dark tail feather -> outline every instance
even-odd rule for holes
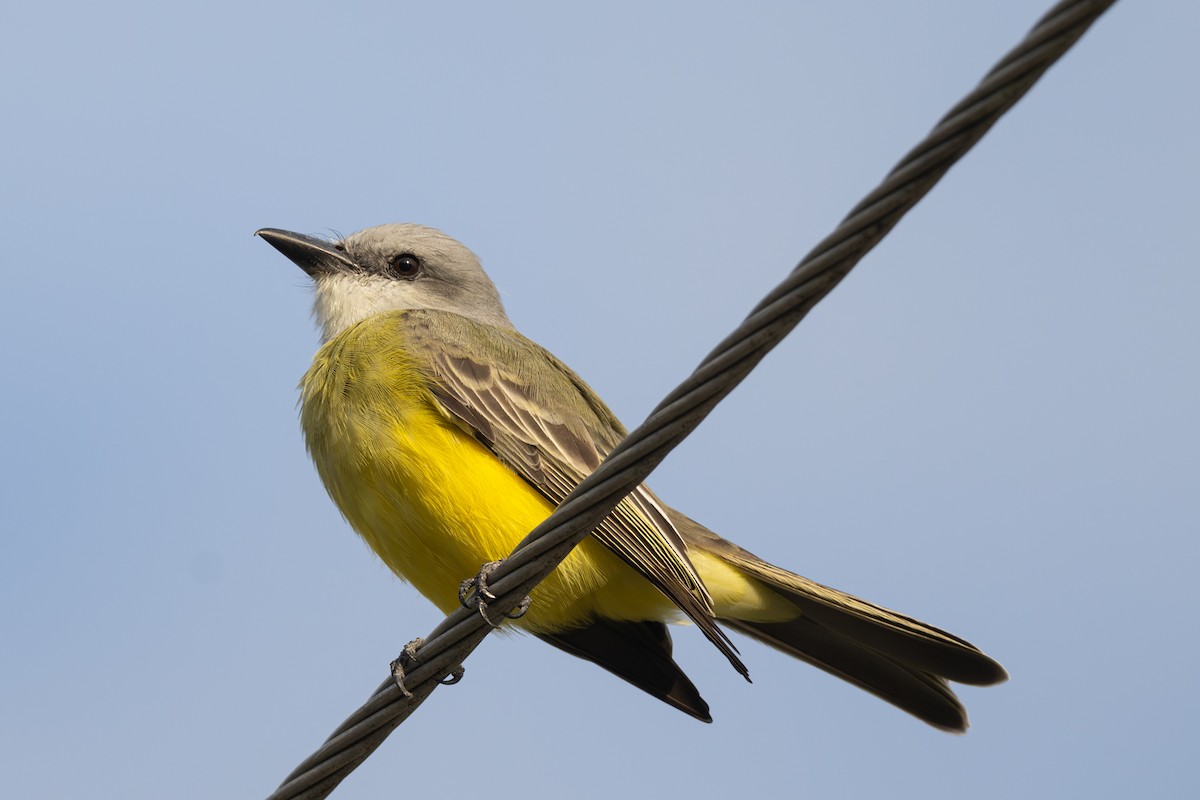
[[[968,642],[923,622],[826,587],[820,586],[821,593],[811,593],[774,582],[771,586],[801,608],[807,618],[834,633],[852,640],[857,643],[952,681],[972,685],[986,686],[1006,681],[1008,676],[1002,666]]]
[[[673,660],[671,640],[665,624],[654,621],[631,622],[596,619],[586,627],[552,634],[537,634],[538,638],[566,652],[594,663],[674,707],[704,722],[712,722],[708,706],[692,683]]]
[[[891,703],[935,727],[952,732],[961,732],[967,729],[967,718],[965,710],[944,679],[833,632],[803,616],[787,622],[761,623],[730,619],[721,620],[724,624],[766,644],[781,650],[858,686]]]
[[[987,686],[1008,679],[1002,666],[966,641],[920,621],[812,581],[771,564],[721,538],[684,515],[672,511],[672,520],[689,546],[715,555],[788,600],[800,613],[795,619],[779,622],[754,622],[718,616],[722,623],[860,686],[935,726],[954,731],[965,730],[967,722],[964,709],[948,685],[948,681]]]

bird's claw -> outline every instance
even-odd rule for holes
[[[482,565],[480,571],[474,578],[463,581],[460,585],[458,595],[461,605],[466,608],[476,608],[487,623],[493,627],[499,627],[503,622],[494,622],[488,613],[488,604],[495,601],[498,597],[488,589],[488,576],[503,562],[499,561],[492,561]],[[530,598],[526,595],[516,607],[509,612],[502,615],[505,619],[514,620],[524,616],[530,606]]]
[[[417,651],[423,643],[423,638],[417,638],[406,644],[398,657],[392,661],[390,666],[393,678],[398,688],[406,698],[411,699],[415,696],[404,684],[406,668],[415,666],[418,662]],[[452,685],[457,683],[462,679],[465,670],[460,664],[450,674],[439,681],[442,685]]]

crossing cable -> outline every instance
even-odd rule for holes
[[[488,608],[493,619],[511,610],[661,462],[801,319],[840,281],[1041,76],[1116,0],[1064,0],[1051,9],[1015,48],[904,157],[877,188],[856,205],[838,227],[805,256],[789,276],[753,309],[745,321],[707,356],[689,378],[664,399],[641,426],[627,436],[542,524],[533,531],[489,577],[489,589],[498,597]],[[378,747],[493,629],[476,610],[458,609],[437,626],[417,651],[418,665],[406,671],[405,684],[412,696],[406,697],[389,677],[358,711],[341,724],[313,755],[300,764],[268,800],[314,800],[325,797]]]

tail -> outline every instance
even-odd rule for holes
[[[722,616],[722,609],[716,609],[719,622],[818,667],[872,693],[936,727],[953,732],[964,732],[968,724],[965,710],[947,681],[976,685],[990,685],[1002,682],[1008,677],[1003,667],[966,641],[924,623],[822,585],[772,565],[716,535],[678,512],[672,512],[672,519],[689,548],[714,556],[783,598],[800,612],[793,618],[766,622]]]

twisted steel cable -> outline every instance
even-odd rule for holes
[[[745,321],[707,356],[688,379],[666,397],[641,426],[628,435],[540,526],[533,530],[489,578],[489,589],[498,597],[488,608],[493,619],[515,607],[601,520],[661,462],[801,319],[839,282],[1042,75],[1116,0],[1064,0],[1051,9],[1015,48],[898,163],[880,185],[855,206],[837,228],[804,257],[797,267],[753,309]],[[405,684],[412,696],[405,696],[391,677],[380,685],[364,705],[340,725],[313,755],[300,764],[268,800],[313,800],[323,798],[376,749],[466,657],[492,629],[476,610],[456,610],[434,629],[418,650],[419,664],[406,671]]]

